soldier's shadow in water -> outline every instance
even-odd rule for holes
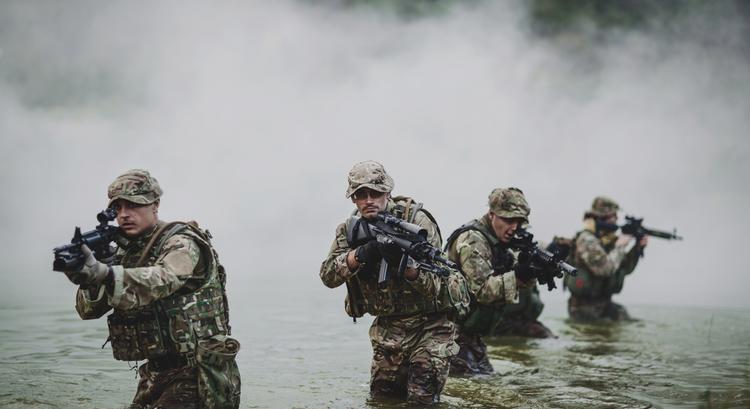
[[[622,361],[617,358],[621,355],[629,356],[632,352],[625,341],[627,326],[637,321],[620,322],[602,321],[581,323],[568,320],[566,329],[561,332],[565,338],[571,339],[575,342],[565,347],[566,352],[561,355],[571,370],[568,385],[574,387],[583,387],[601,392],[614,393],[613,387],[620,385],[619,376],[623,375]]]
[[[511,362],[518,365],[528,368],[537,368],[537,361],[535,357],[535,351],[538,347],[539,339],[516,336],[494,336],[482,338],[487,345],[488,354],[491,359]]]
[[[599,356],[612,354],[618,351],[617,345],[622,338],[623,332],[623,323],[619,322],[607,321],[588,322],[584,323],[566,320],[567,328],[560,333],[567,338],[571,339],[576,342],[567,348],[570,352],[595,356]]]

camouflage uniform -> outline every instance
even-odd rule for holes
[[[131,408],[205,408],[218,409],[239,408],[240,379],[235,357],[240,344],[228,336],[230,332],[224,286],[224,271],[209,240],[210,236],[194,223],[165,223],[160,221],[153,229],[135,238],[117,237],[118,248],[112,268],[113,284],[109,290],[103,285],[97,288],[78,289],[75,307],[82,319],[96,319],[112,309],[108,322],[114,359],[132,361],[149,360],[139,368],[140,381]],[[140,204],[154,203],[162,193],[157,181],[144,170],[132,170],[117,178],[109,188],[110,206],[117,198]]]
[[[475,301],[469,316],[460,326],[458,342],[461,348],[459,354],[452,359],[451,372],[455,374],[474,373],[489,373],[493,370],[488,358],[486,347],[480,336],[505,334],[511,330],[525,329],[524,335],[541,333],[528,331],[536,324],[542,328],[547,329],[536,321],[537,314],[523,321],[514,319],[529,310],[530,301],[520,305],[536,289],[535,280],[525,284],[520,283],[512,272],[512,268],[516,261],[516,254],[511,251],[495,236],[488,213],[482,217],[465,224],[451,234],[447,241],[446,249],[451,260],[458,264],[467,279]],[[530,210],[522,192],[516,188],[494,189],[489,198],[490,211],[501,217],[510,218],[522,218],[527,221]],[[508,308],[514,308],[513,315],[508,313]]]
[[[371,393],[373,397],[386,396],[406,397],[409,401],[421,404],[438,402],[449,371],[450,358],[457,352],[455,324],[452,320],[457,310],[461,308],[468,310],[469,296],[465,281],[455,269],[447,280],[420,269],[417,278],[412,281],[393,273],[383,288],[379,287],[377,273],[381,262],[360,265],[355,271],[350,271],[345,259],[351,248],[346,238],[347,221],[336,228],[335,238],[328,255],[321,265],[320,278],[325,285],[332,289],[346,283],[348,292],[345,303],[346,314],[356,318],[368,313],[376,317],[369,331],[373,352],[371,371]],[[434,246],[441,247],[441,239],[438,226],[427,212],[406,197],[389,198],[385,211],[424,228],[428,233],[428,241]],[[348,198],[357,190],[364,187],[383,192],[391,192],[394,183],[379,163],[369,161],[355,165],[349,175]]]
[[[618,236],[613,233],[597,232],[595,218],[616,214],[619,209],[618,204],[608,197],[596,197],[593,202],[591,210],[587,212],[584,218],[584,229],[576,235],[570,257],[571,263],[579,269],[576,277],[568,276],[565,280],[565,286],[572,292],[568,304],[568,311],[571,319],[583,321],[600,319],[625,320],[630,319],[625,307],[611,301],[612,295],[621,292],[626,274],[630,274],[635,268],[639,259],[638,246],[633,246],[629,251],[626,245],[616,245]]]

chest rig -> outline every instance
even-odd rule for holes
[[[570,258],[575,266],[579,269],[576,276],[565,275],[564,285],[574,296],[585,299],[603,299],[610,298],[612,295],[620,292],[622,288],[624,277],[616,274],[612,277],[602,277],[594,275],[587,267],[576,248],[575,244],[581,234],[595,234],[587,230],[582,230],[575,235],[571,249],[571,254]],[[603,241],[599,239],[603,249],[608,254],[615,248],[615,240],[611,240]]]
[[[195,222],[177,222],[167,223],[159,222],[155,232],[134,243],[129,243],[118,251],[115,262],[126,268],[133,268],[157,265],[165,250],[167,240],[177,234],[188,236],[198,244],[201,253],[199,263],[192,275],[177,292],[141,307],[127,310],[116,309],[108,317],[109,335],[115,359],[133,361],[175,355],[184,356],[189,363],[194,363],[195,352],[198,341],[217,335],[229,335],[228,312],[225,289],[225,271],[218,261],[218,256],[210,243],[210,234],[200,229]]]
[[[362,316],[366,313],[376,316],[394,316],[436,312],[448,309],[452,306],[441,301],[441,297],[428,297],[418,292],[413,288],[402,277],[396,277],[397,266],[390,266],[392,279],[388,280],[384,286],[378,284],[377,271],[380,263],[363,268],[356,276],[347,281],[348,294],[346,300],[345,307],[347,314],[355,319]],[[422,203],[415,203],[411,198],[399,196],[393,198],[393,202],[387,206],[386,211],[397,217],[410,223],[414,223],[418,212],[422,212],[437,226],[433,216],[422,208]]]
[[[475,231],[480,233],[489,244],[492,254],[491,263],[494,273],[499,275],[511,271],[515,261],[514,255],[499,241],[490,227],[487,221],[483,218],[482,220],[473,220],[461,226],[453,232],[451,234],[446,241],[445,250],[447,254],[452,255],[451,248],[459,236],[465,232],[470,231]],[[502,318],[504,307],[481,304],[477,302],[472,292],[470,311],[460,323],[464,331],[468,333],[483,334],[489,334],[492,330]],[[458,264],[460,261],[457,256],[452,260]]]
[[[478,220],[473,220],[457,228],[447,239],[444,251],[449,254],[451,248],[459,236],[465,232],[470,231],[478,231],[485,239],[489,243],[492,254],[491,264],[493,269],[496,274],[502,274],[511,270],[513,266],[515,259],[513,255],[497,238],[488,225]],[[459,260],[452,260],[458,263]]]

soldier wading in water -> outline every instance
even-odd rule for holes
[[[321,263],[320,278],[326,286],[333,288],[347,284],[346,313],[353,317],[359,317],[366,313],[376,316],[369,333],[373,350],[370,388],[372,397],[391,396],[405,398],[410,402],[425,404],[438,402],[449,371],[450,358],[458,351],[454,316],[468,309],[469,295],[465,280],[458,270],[452,269],[447,277],[441,277],[423,269],[410,258],[403,273],[400,277],[395,270],[402,256],[401,250],[392,244],[382,244],[374,239],[353,249],[346,237],[351,218],[336,228],[336,235],[327,258]],[[390,197],[394,182],[379,162],[367,161],[355,165],[349,173],[346,197],[351,199],[356,207],[356,215],[368,220],[375,220],[381,212],[386,212],[426,230],[429,243],[439,249],[442,243],[438,227],[431,215],[407,197]],[[378,283],[378,273],[382,260],[387,260],[390,278],[382,284]]]
[[[576,234],[571,251],[570,260],[579,270],[577,277],[567,277],[564,283],[571,294],[568,304],[568,311],[571,319],[581,321],[605,319],[618,321],[631,319],[623,305],[612,302],[612,296],[619,293],[622,289],[625,277],[633,272],[640,257],[640,251],[648,244],[648,236],[643,236],[637,244],[633,236],[624,234],[616,235],[619,205],[608,197],[600,196],[595,198],[590,209],[584,215],[584,228]]]
[[[459,335],[457,340],[461,351],[451,360],[451,374],[485,374],[493,372],[482,336],[495,335],[510,328],[515,328],[524,335],[540,337],[550,336],[551,332],[535,319],[541,312],[541,301],[534,302],[530,296],[536,288],[536,281],[529,272],[517,266],[517,256],[508,246],[517,229],[528,223],[530,208],[522,191],[514,187],[494,189],[489,196],[489,211],[480,218],[470,221],[453,232],[447,240],[446,249],[450,259],[456,263],[467,278],[474,300],[470,313],[467,318],[459,323]],[[510,307],[517,313],[513,315],[507,313]]]
[[[116,241],[118,248],[113,260],[97,260],[85,244],[80,247],[87,259],[81,269],[64,273],[73,282],[80,285],[76,300],[76,309],[82,319],[96,319],[113,310],[108,317],[109,337],[115,359],[126,361],[148,360],[139,367],[140,382],[131,409],[180,408],[236,409],[240,405],[240,377],[235,358],[240,344],[230,337],[224,271],[209,240],[210,235],[194,222],[165,223],[158,219],[159,201],[162,191],[157,182],[147,171],[135,169],[120,175],[108,188],[109,206],[117,211],[118,235]]]

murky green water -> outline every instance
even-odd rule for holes
[[[492,361],[498,373],[491,376],[449,379],[441,407],[452,408],[552,407],[557,408],[637,408],[641,407],[750,408],[750,311],[653,307],[630,307],[631,314],[642,319],[638,322],[619,325],[582,325],[567,323],[562,309],[545,312],[544,321],[559,335],[559,339],[541,340],[498,338],[488,340]],[[239,359],[243,380],[243,408],[379,408],[404,407],[398,402],[368,402],[368,390],[370,349],[367,334],[370,319],[354,325],[341,312],[341,294],[326,290],[291,295],[283,302],[261,302],[256,297],[235,298],[231,315],[236,337],[243,343]],[[135,374],[126,363],[112,360],[110,348],[99,349],[106,337],[106,321],[80,321],[71,306],[0,307],[0,408],[123,408],[131,400],[136,384]]]

